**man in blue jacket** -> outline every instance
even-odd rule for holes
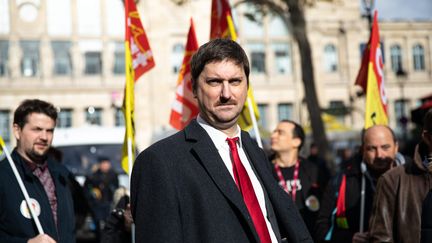
[[[8,162],[4,160],[0,162],[0,242],[27,242],[31,243],[44,242],[60,242],[64,243],[75,242],[75,225],[72,195],[69,189],[69,173],[67,169],[56,161],[48,157],[53,137],[54,128],[56,124],[57,112],[53,105],[44,101],[35,99],[23,101],[14,113],[13,132],[17,141],[17,145],[11,156],[29,195],[32,206],[44,230],[44,234],[39,234],[34,221],[30,214],[22,192]]]

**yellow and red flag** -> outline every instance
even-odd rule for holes
[[[357,77],[356,84],[361,85],[364,89],[366,93],[365,125],[365,129],[375,125],[388,125],[387,102],[388,104],[385,88],[383,69],[383,58],[380,43],[379,30],[377,16],[377,11],[375,11],[370,40],[364,54],[368,60],[367,65],[367,74],[365,73],[366,68],[363,64],[367,62],[362,60],[362,66]]]
[[[192,119],[196,117],[199,111],[197,102],[193,95],[191,77],[191,71],[190,62],[193,55],[197,50],[199,46],[197,40],[194,28],[193,20],[191,18],[191,24],[189,29],[188,36],[186,44],[184,56],[178,79],[176,93],[176,97],[172,105],[170,119],[170,123],[175,129],[180,130],[184,128]]]
[[[123,107],[126,131],[122,154],[122,166],[126,173],[130,173],[135,156],[134,121],[134,84],[142,74],[148,71],[155,66],[155,64],[151,50],[135,4],[134,0],[124,0],[125,8],[125,64],[126,82],[124,94]]]
[[[228,0],[212,0],[211,21],[210,39],[221,38],[228,38],[237,41],[237,36],[234,24],[232,18],[231,8]],[[246,102],[243,108],[240,116],[238,122],[239,125],[242,129],[247,130],[251,129],[253,125],[252,120],[251,114],[249,111],[249,102]],[[259,118],[259,111],[253,95],[252,85],[249,83],[248,95],[247,97],[251,102],[253,110],[254,115],[257,121]]]

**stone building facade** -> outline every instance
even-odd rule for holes
[[[120,111],[124,81],[124,14],[121,0],[0,0],[0,133],[7,143],[14,144],[11,128],[13,111],[24,98],[40,98],[54,103],[60,110],[59,127],[80,127],[89,123],[109,127],[124,125]],[[357,96],[358,90],[353,84],[360,65],[361,51],[369,36],[368,22],[362,15],[359,1],[341,0],[309,0],[305,11],[309,38],[312,50],[316,86],[321,107],[334,114],[339,122],[357,131],[363,126],[364,98]],[[194,19],[198,42],[203,45],[209,38],[210,14],[210,0],[191,0],[181,7],[169,0],[149,1],[139,1],[138,7],[156,62],[156,67],[144,75],[136,84],[136,138],[139,149],[144,149],[156,139],[173,131],[168,122],[177,80],[177,72],[182,59],[191,15]],[[308,118],[301,76],[300,60],[298,48],[290,32],[277,17],[269,15],[263,16],[260,23],[250,21],[243,13],[254,12],[252,6],[240,5],[234,9],[234,16],[241,44],[248,53],[252,67],[251,80],[262,117],[260,124],[266,131],[271,131],[280,119],[294,119],[307,127]],[[432,93],[432,18],[427,21],[400,21],[380,19],[380,32],[385,64],[384,72],[389,104],[390,125],[398,130],[402,127],[400,121],[403,112],[409,117],[409,110],[416,107],[419,99]]]

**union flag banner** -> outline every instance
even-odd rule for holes
[[[223,38],[230,38],[229,26],[228,25],[227,19],[227,15],[232,16],[231,12],[231,8],[228,0],[212,0],[211,18],[210,39]]]
[[[221,38],[229,38],[237,42],[237,35],[234,24],[232,18],[231,8],[229,4],[228,0],[212,0],[211,21],[210,39]],[[257,121],[259,118],[259,111],[253,95],[253,90],[251,84],[249,83],[248,95],[247,98],[249,102],[245,102],[245,103],[238,121],[239,126],[244,130],[250,130],[253,125],[252,120],[251,113],[249,109],[249,104],[251,104],[254,115]]]
[[[3,147],[6,147],[5,143],[2,137],[1,136],[0,134],[0,155],[1,155],[3,151]]]
[[[142,74],[146,72],[155,66],[155,64],[150,46],[144,29],[141,22],[139,13],[136,8],[134,0],[125,0],[125,22],[126,26],[125,38],[125,42],[128,42],[130,53],[132,57],[132,65],[134,73],[134,80],[136,81],[140,78]]]
[[[132,164],[135,158],[135,142],[134,135],[135,131],[134,126],[134,84],[142,74],[148,71],[155,66],[155,64],[151,50],[135,4],[133,0],[126,0],[125,2],[125,65],[126,83],[124,92],[123,109],[126,129],[122,155],[122,167],[126,173],[131,174]]]
[[[388,104],[385,88],[385,84],[383,72],[383,58],[380,46],[379,28],[377,19],[378,14],[375,10],[371,35],[367,49],[365,52],[368,61],[367,64],[367,75],[364,73],[365,68],[361,67],[356,84],[358,84],[365,88],[366,96],[365,123],[365,128],[368,128],[374,125],[388,125],[387,102]],[[362,77],[367,77],[367,81],[361,81]],[[363,83],[366,82],[366,85]]]
[[[194,28],[193,20],[191,19],[190,27],[188,33],[184,56],[178,79],[176,93],[176,97],[172,105],[170,119],[170,123],[175,129],[180,130],[184,128],[192,119],[196,117],[199,111],[197,102],[193,95],[191,77],[191,71],[190,62],[193,55],[197,50],[199,46],[197,40]]]

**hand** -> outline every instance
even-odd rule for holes
[[[48,235],[46,234],[40,234],[33,238],[29,239],[27,243],[55,243],[57,242]]]
[[[126,208],[124,212],[124,222],[125,228],[129,233],[131,230],[131,226],[133,222],[133,219],[131,213],[130,204],[127,204]]]
[[[352,243],[368,243],[369,241],[369,234],[368,232],[364,232],[362,233],[358,232],[354,234],[352,241]]]

